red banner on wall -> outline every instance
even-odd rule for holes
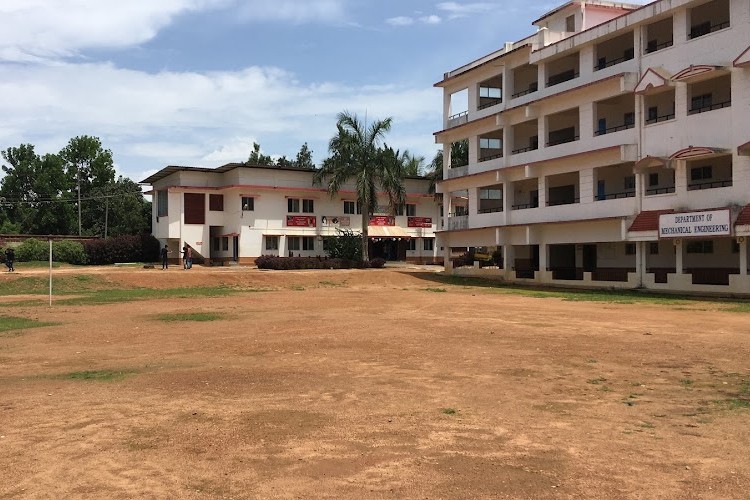
[[[286,227],[316,227],[316,220],[317,220],[315,216],[299,216],[287,215],[286,220]]]
[[[408,217],[407,222],[407,226],[411,228],[432,228],[432,218],[428,217]]]
[[[369,224],[371,226],[395,226],[395,217],[391,216],[371,216]]]

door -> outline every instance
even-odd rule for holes
[[[605,185],[605,181],[603,180],[598,180],[597,185],[597,200],[605,200],[606,198]]]
[[[238,262],[239,252],[239,237],[234,235],[233,240],[233,257],[232,257],[234,262]]]
[[[583,268],[584,272],[594,272],[597,267],[597,245],[584,245],[582,258]]]
[[[532,190],[534,191],[530,191],[530,207],[533,208],[537,208],[539,205],[539,201],[538,190]]]
[[[606,134],[606,120],[605,118],[601,118],[598,120],[598,124],[597,135],[602,135]]]

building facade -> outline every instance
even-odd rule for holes
[[[198,259],[203,258],[215,263],[253,264],[255,258],[262,255],[325,257],[324,237],[337,235],[339,230],[349,229],[361,234],[362,220],[354,185],[345,185],[335,197],[331,198],[324,188],[313,186],[313,170],[230,164],[215,169],[169,166],[141,182],[152,187],[152,224],[154,236],[169,247],[172,256],[177,257],[183,245],[189,245]],[[411,176],[404,181],[407,194],[406,203],[394,215],[389,212],[385,196],[377,212],[369,219],[370,256],[419,263],[443,262],[434,237],[440,208],[433,195],[428,194],[429,180]]]
[[[644,6],[613,2],[576,0],[568,2],[535,21],[537,33],[444,75],[436,86],[444,89],[444,124],[436,139],[448,153],[467,140],[468,157],[445,156],[443,179],[437,187],[444,200],[445,230],[441,232],[445,249],[482,248],[481,253],[502,252],[497,268],[455,267],[446,260],[447,272],[501,277],[508,280],[551,284],[734,293],[750,293],[747,238],[750,234],[750,4],[749,0],[660,0]]]

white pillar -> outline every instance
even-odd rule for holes
[[[636,273],[638,276],[638,283],[641,288],[644,284],[644,278],[646,271],[646,248],[648,244],[647,242],[636,242]]]
[[[542,208],[546,207],[546,178],[543,174],[538,177],[538,195],[539,207]]]
[[[514,272],[515,262],[515,253],[513,245],[507,242],[503,246],[503,268],[507,277]]]
[[[539,243],[539,268],[542,273],[547,271],[548,263],[548,256],[549,246],[544,243]]]
[[[675,240],[676,248],[676,274],[680,275],[683,274],[683,244],[682,240]]]
[[[740,275],[747,276],[748,272],[748,242],[746,236],[740,244],[739,249],[739,254],[740,264],[739,262]]]

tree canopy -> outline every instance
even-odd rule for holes
[[[307,142],[302,145],[294,160],[289,160],[285,154],[274,160],[272,156],[267,155],[261,152],[261,145],[254,141],[252,151],[245,164],[255,166],[275,166],[281,168],[315,169],[315,166],[312,160],[312,152],[309,148]]]

